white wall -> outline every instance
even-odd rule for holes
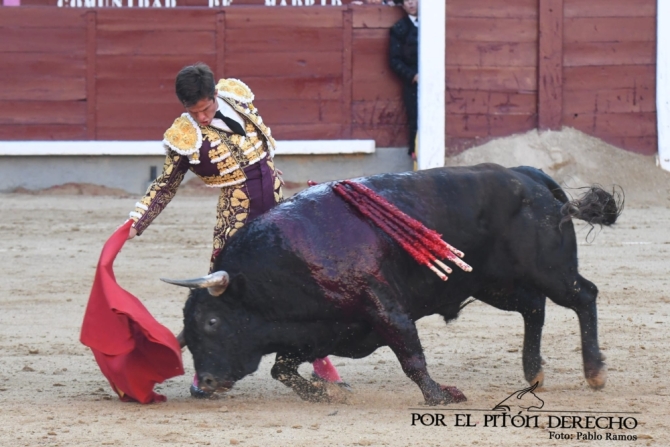
[[[418,130],[419,142],[417,153],[418,169],[426,169],[444,166],[445,150],[445,62],[446,40],[446,2],[438,0],[421,0],[419,7],[419,96],[418,104],[419,114]]]
[[[657,108],[658,130],[658,146],[660,166],[664,169],[670,171],[670,0],[658,0],[657,9],[657,77]]]

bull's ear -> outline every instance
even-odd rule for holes
[[[242,299],[245,296],[247,287],[246,278],[243,274],[240,273],[233,276],[230,280],[227,290],[227,295],[238,299]]]

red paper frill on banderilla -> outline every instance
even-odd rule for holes
[[[117,284],[113,270],[113,262],[126,241],[132,221],[128,221],[116,231],[104,245],[97,268],[95,278],[84,317],[80,339],[83,344],[90,347],[102,372],[122,401],[129,402],[137,401],[144,404],[165,401],[166,397],[153,391],[154,385],[172,377],[184,374],[180,348],[176,337],[165,327],[158,323],[139,300]]]
[[[454,263],[465,272],[472,272],[472,267],[460,259],[464,256],[462,252],[441,239],[441,235],[425,226],[419,221],[404,213],[394,205],[378,194],[363,184],[349,180],[345,180],[335,183],[331,186],[334,192],[377,227],[386,233],[420,264],[426,266],[445,282],[448,278],[447,274],[452,274],[452,269],[439,259],[446,259]]]

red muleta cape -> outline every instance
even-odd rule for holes
[[[102,372],[122,401],[148,403],[165,401],[166,397],[153,391],[155,384],[160,383],[169,378],[184,374],[179,343],[173,334],[165,327],[157,322],[137,298],[119,286],[116,281],[113,270],[113,262],[126,241],[132,221],[128,221],[116,231],[104,245],[97,268],[95,278],[85,313],[81,331],[80,341],[91,349]]]

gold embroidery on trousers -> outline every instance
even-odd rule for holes
[[[244,226],[249,214],[250,202],[247,191],[246,185],[243,184],[237,187],[222,188],[217,206],[217,222],[214,231],[214,237],[213,246],[214,250],[218,250],[222,248],[227,240],[231,236],[240,228]]]

